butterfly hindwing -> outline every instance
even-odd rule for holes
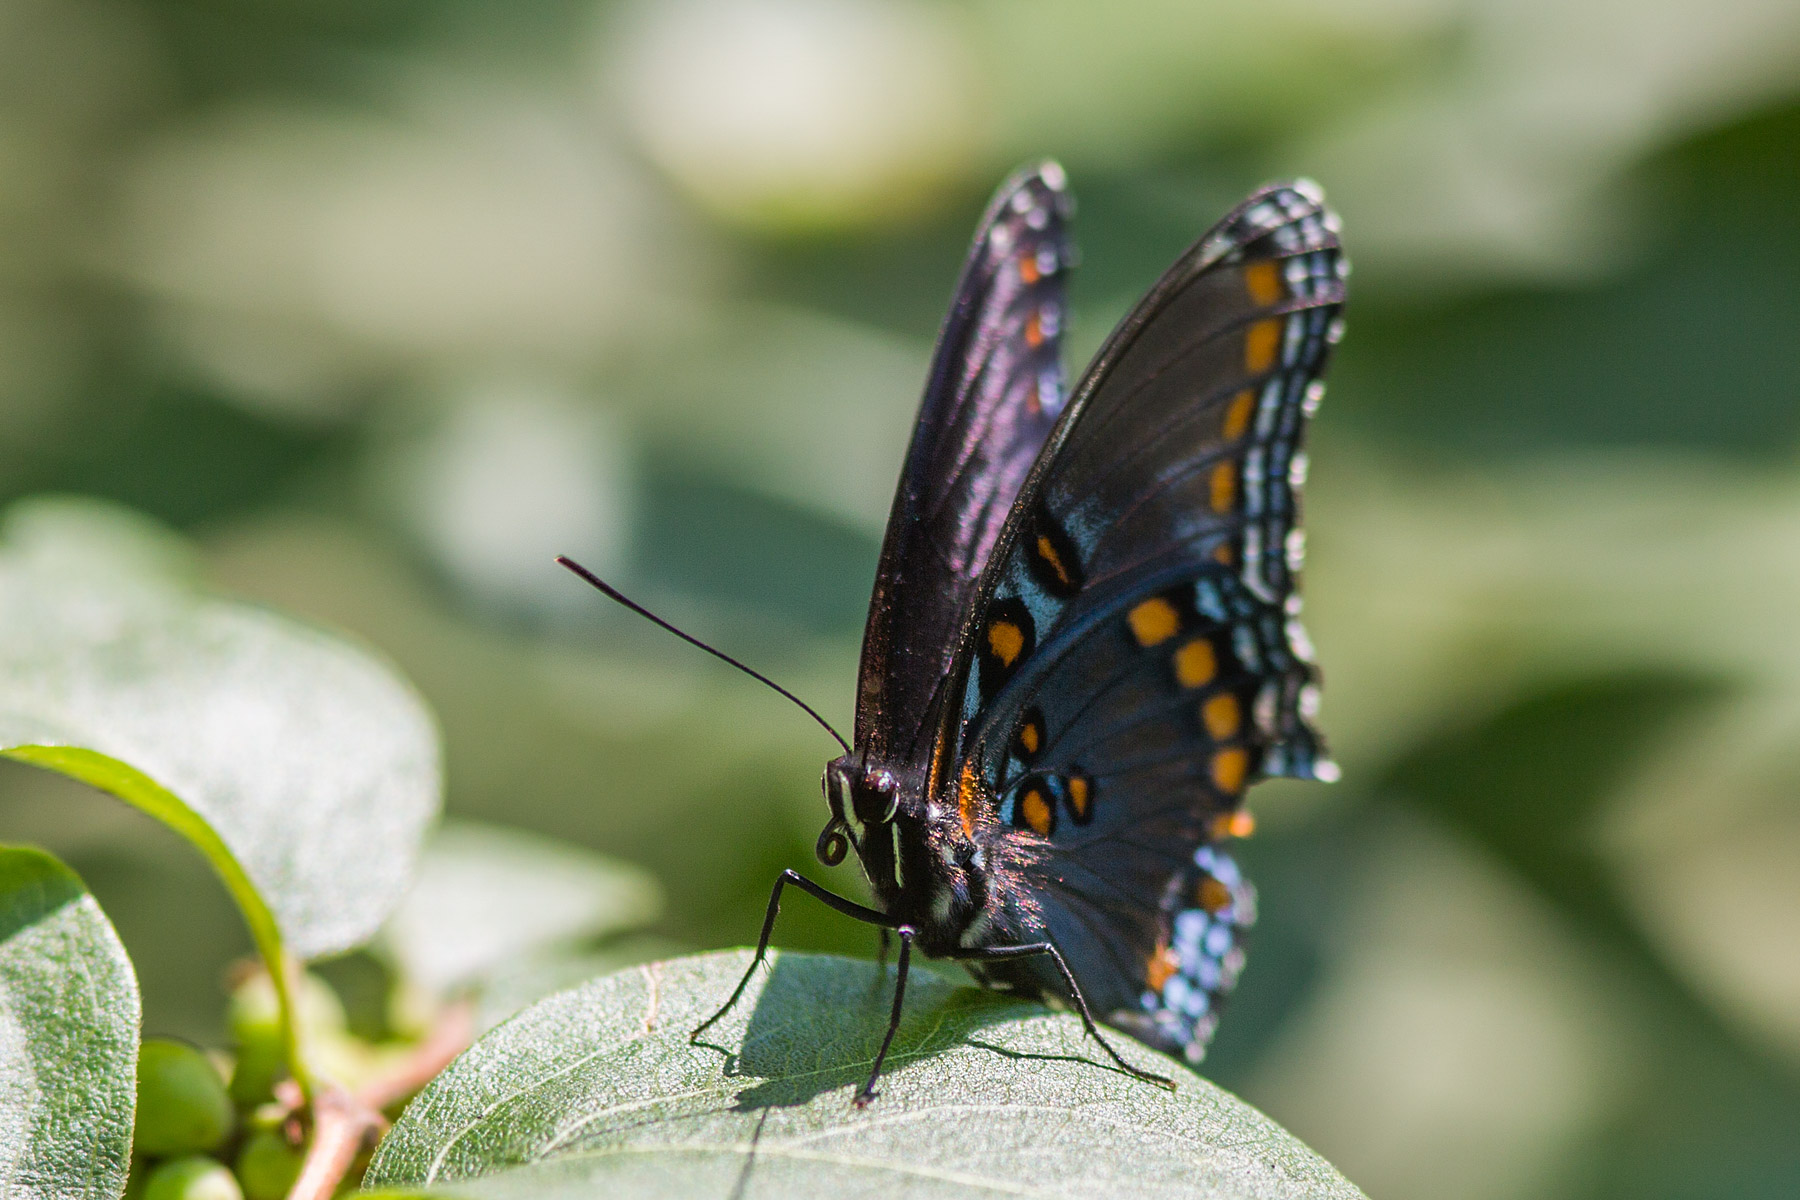
[[[1064,407],[1065,389],[1060,360],[1066,276],[1073,256],[1065,222],[1069,205],[1060,167],[1048,162],[1019,172],[999,189],[979,226],[939,342],[888,526],[863,646],[856,723],[856,745],[866,758],[903,761],[911,758],[948,668],[982,573],[1022,483]]]
[[[1194,852],[1232,830],[1244,789],[1254,777],[1270,742],[1269,677],[1293,672],[1283,620],[1220,563],[1201,563],[1189,577],[1164,576],[1147,593],[1125,591],[1054,631],[982,714],[987,730],[976,745],[976,770],[1003,836],[1031,839],[1041,850],[1022,870],[1020,893],[1033,899],[1036,920],[1072,960],[1089,1003],[1103,1015],[1138,1013],[1174,942],[1171,882],[1192,866]],[[1039,972],[1034,986],[1054,986],[1053,976]]]
[[[1048,933],[1068,960],[1092,1008],[1173,1048],[1203,1049],[1217,1004],[1234,979],[1254,896],[1213,841],[1230,827],[1246,785],[1265,775],[1329,778],[1335,773],[1310,722],[1317,680],[1298,615],[1303,426],[1322,393],[1321,374],[1338,333],[1344,271],[1333,219],[1309,184],[1270,187],[1248,199],[1176,264],[1101,351],[1021,491],[964,633],[958,708],[943,717],[937,772],[977,780],[995,829],[1037,847],[1018,878],[998,890],[1026,898],[1003,923]],[[1034,965],[989,972],[1057,992],[1055,973]],[[1218,882],[1200,905],[1201,875]]]
[[[1182,870],[1171,879],[1161,906],[1167,937],[1153,950],[1138,1003],[1110,1011],[1109,1019],[1152,1044],[1197,1061],[1218,1025],[1221,1004],[1235,986],[1245,960],[1243,938],[1256,917],[1256,893],[1233,859],[1216,846],[1200,845]]]

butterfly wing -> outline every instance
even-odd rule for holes
[[[990,856],[1015,864],[989,887],[996,900],[990,939],[1051,935],[1095,1010],[1171,1049],[1203,1050],[1217,1004],[1241,965],[1240,935],[1254,911],[1254,894],[1214,841],[1229,831],[1246,785],[1263,776],[1334,777],[1310,720],[1317,675],[1297,615],[1304,424],[1322,394],[1321,373],[1338,334],[1345,270],[1333,219],[1310,184],[1274,186],[1254,195],[1183,256],[1111,338],[1082,383],[1018,497],[959,647],[957,708],[943,716],[933,766],[934,796],[974,797],[972,825],[1029,852]],[[1021,963],[994,972],[1053,992],[1061,989],[1052,972]]]
[[[1069,206],[1060,166],[1047,162],[1013,175],[997,192],[977,230],[936,348],[931,372],[887,527],[863,643],[856,722],[856,745],[865,761],[917,762],[920,746],[977,587],[1019,489],[1062,410],[1065,396],[1060,358],[1065,276],[1072,256],[1066,225]]]

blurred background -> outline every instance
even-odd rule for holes
[[[1250,967],[1207,1070],[1288,1125],[1375,1197],[1790,1197],[1800,1193],[1800,87],[1800,7],[1787,0],[1272,0],[1259,4],[1050,0],[0,0],[0,500],[53,490],[118,499],[193,536],[217,586],[349,631],[399,664],[443,722],[452,814],[525,827],[646,866],[668,895],[657,947],[710,947],[751,941],[774,873],[811,862],[828,740],[781,701],[607,604],[549,562],[568,552],[849,723],[858,643],[880,535],[937,324],[984,197],[1021,160],[1059,157],[1081,202],[1073,302],[1075,369],[1167,263],[1254,183],[1297,172],[1319,179],[1342,214],[1355,271],[1347,335],[1313,440],[1307,612],[1327,681],[1323,722],[1346,774],[1336,787],[1263,786],[1245,859],[1265,898]],[[217,1038],[225,962],[248,947],[224,895],[189,851],[119,805],[8,763],[0,773],[3,836],[51,844],[91,881],[144,976],[148,1031]],[[798,902],[780,926],[783,944],[872,954],[868,931]],[[371,965],[338,967],[348,997]]]

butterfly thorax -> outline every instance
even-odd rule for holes
[[[1005,899],[1017,889],[1010,886],[1016,871],[1011,848],[990,820],[969,821],[962,805],[938,802],[925,795],[924,773],[866,764],[848,755],[828,765],[823,786],[833,814],[820,841],[822,859],[829,861],[824,847],[834,828],[841,828],[856,851],[880,908],[898,921],[918,930],[918,947],[927,954],[940,955],[986,942],[1001,928],[1015,924]]]

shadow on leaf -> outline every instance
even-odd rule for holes
[[[736,1095],[736,1111],[803,1105],[829,1090],[853,1089],[865,1080],[887,1026],[897,969],[853,960],[804,956],[778,956],[765,971],[760,991],[754,987],[738,1003],[752,1006],[740,1048],[735,1051],[704,1034],[697,1044],[724,1054],[723,1075],[761,1080]],[[906,1071],[910,1065],[958,1046],[976,1047],[1013,1059],[1084,1062],[1098,1070],[1125,1074],[1109,1063],[1081,1056],[1027,1052],[971,1036],[987,1025],[1019,1019],[1043,1011],[1037,1004],[977,988],[940,968],[915,963],[910,974],[901,1022],[883,1072],[884,1078]]]

